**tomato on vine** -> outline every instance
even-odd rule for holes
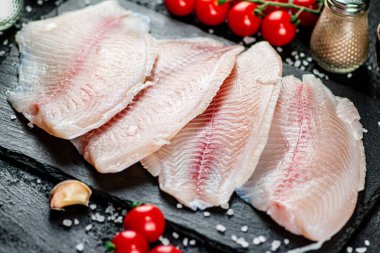
[[[217,0],[196,0],[195,7],[195,11],[196,15],[201,22],[207,25],[213,26],[218,25],[224,22],[227,16],[229,9],[230,4],[227,2],[219,4]]]
[[[291,42],[294,38],[296,34],[296,25],[292,23],[291,19],[291,15],[287,12],[282,10],[279,10],[272,12],[265,17],[262,24],[262,34],[265,40],[267,40],[271,45],[276,46],[282,46],[287,44]]]
[[[124,229],[131,229],[136,231],[142,234],[146,238],[148,242],[153,242],[157,240],[163,234],[165,227],[165,219],[163,214],[159,208],[154,205],[150,204],[145,204],[138,206],[131,210],[126,216],[124,220]]]
[[[318,20],[319,16],[320,15],[315,14],[305,11],[303,11],[298,17],[302,26],[314,26]],[[317,0],[293,0],[293,4],[295,5],[304,7],[310,9],[317,10],[319,6]],[[291,10],[292,14],[296,14],[298,11],[299,10],[293,9]]]
[[[172,245],[166,245],[168,246],[161,245],[157,246],[148,253],[181,253],[183,252],[176,247]]]
[[[255,34],[259,30],[261,22],[261,18],[255,15],[254,12],[257,6],[255,3],[242,1],[234,5],[231,9],[228,14],[227,22],[229,27],[234,34],[241,36],[249,36]]]
[[[177,16],[185,16],[190,14],[194,11],[195,7],[195,0],[165,0],[164,3],[170,13]]]
[[[112,251],[114,253],[146,253],[149,251],[149,247],[148,243],[143,235],[135,231],[131,230],[127,230],[117,234],[113,239],[111,243],[107,243],[106,247],[108,251]]]

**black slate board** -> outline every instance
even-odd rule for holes
[[[11,54],[4,60],[0,69],[0,103],[1,107],[0,118],[1,127],[0,132],[0,154],[15,159],[45,173],[60,179],[73,177],[88,183],[92,188],[109,193],[112,197],[128,202],[135,200],[153,203],[163,208],[169,221],[184,232],[195,237],[218,250],[228,252],[244,251],[257,252],[264,252],[270,249],[270,243],[274,240],[290,239],[290,243],[286,248],[293,248],[310,243],[304,239],[290,234],[270,220],[265,214],[258,212],[234,196],[230,203],[235,212],[234,217],[228,217],[223,209],[215,208],[211,210],[211,217],[205,218],[201,212],[196,213],[185,209],[180,210],[176,208],[176,202],[169,196],[159,191],[156,180],[143,170],[140,165],[135,165],[123,172],[115,175],[102,175],[95,172],[92,167],[83,161],[74,148],[69,142],[55,138],[36,128],[29,129],[23,117],[19,115],[17,120],[12,121],[10,117],[15,113],[6,101],[5,92],[17,83],[17,76],[18,54],[17,49],[13,47]],[[377,165],[380,154],[380,129],[378,125],[380,118],[380,102],[368,98],[339,85],[329,82],[327,84],[335,94],[350,98],[358,108],[363,120],[364,127],[369,130],[364,139],[368,164],[367,181],[366,189],[360,196],[358,207],[353,217],[346,227],[330,241],[325,244],[321,252],[338,252],[346,243],[375,202],[380,194],[379,166]],[[203,36],[211,36],[196,28],[170,19],[166,17],[131,3],[121,2],[125,7],[145,14],[151,18],[153,35],[159,38],[173,38]],[[70,0],[59,8],[58,13],[79,8],[84,5],[84,1]],[[230,239],[232,234],[244,237],[250,244],[250,248],[246,250],[242,249]],[[268,239],[265,243],[259,246],[253,246],[251,242],[254,236],[263,235]],[[302,74],[299,70],[285,65],[284,70],[285,74],[293,74],[297,76]],[[218,223],[227,226],[227,231],[223,234],[218,233],[215,228]],[[239,232],[242,225],[248,225],[249,229],[248,233]],[[280,251],[285,251],[285,247],[281,246]]]

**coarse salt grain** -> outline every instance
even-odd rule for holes
[[[277,47],[276,49],[279,53],[283,52],[283,49],[281,47]]]
[[[29,128],[33,128],[34,126],[30,121],[27,125]]]
[[[107,206],[107,208],[105,209],[105,213],[112,214],[114,213],[115,209],[112,205],[111,205]]]
[[[280,248],[281,244],[281,241],[277,240],[273,240],[275,241],[272,241],[271,246],[271,251],[276,251]]]
[[[229,203],[225,203],[220,206],[221,208],[226,210],[229,209]]]
[[[254,245],[258,245],[262,243],[259,237],[255,237],[252,242],[253,242]]]
[[[189,243],[191,246],[195,246],[196,244],[196,240],[193,239],[189,241]]]
[[[367,249],[366,247],[359,247],[361,248],[357,248],[354,250],[358,253],[364,253],[368,250]]]
[[[173,238],[178,239],[179,238],[179,234],[175,232],[172,233]]]
[[[85,229],[86,231],[90,231],[92,229],[93,225],[91,224],[90,224],[86,226]]]
[[[364,132],[362,133],[367,133],[369,131],[365,128],[364,127],[362,131]]]
[[[214,31],[213,29],[209,29],[208,31],[211,35],[212,33],[213,35]]]
[[[16,118],[16,116],[15,115],[11,115],[10,118],[11,120],[15,120]]]
[[[352,73],[348,73],[347,76],[347,78],[351,78],[352,77]]]
[[[347,247],[346,250],[347,253],[352,253],[353,252],[353,248],[351,247]]]
[[[232,209],[228,209],[226,213],[228,216],[233,216],[234,214],[234,210]]]
[[[72,221],[69,219],[64,219],[62,222],[63,225],[67,227],[71,227],[72,225]]]
[[[79,223],[80,223],[78,219],[75,218],[74,221],[74,225],[79,225]]]
[[[41,0],[37,0],[37,5],[43,5],[43,1]]]
[[[98,213],[95,214],[96,218],[96,222],[97,221],[101,223],[105,221],[105,216],[102,215]]]
[[[90,204],[90,206],[89,206],[91,210],[95,210],[97,207],[97,205],[95,204]]]
[[[36,182],[38,184],[42,183],[41,182],[41,179],[37,179]]]
[[[180,203],[177,203],[176,207],[179,209],[182,209],[183,207],[184,206]]]
[[[247,232],[248,230],[248,226],[244,225],[246,226],[242,226],[241,229],[242,232]]]
[[[5,55],[6,52],[4,51],[0,51],[0,57]]]
[[[123,223],[123,216],[120,216],[114,220],[114,223]]]
[[[203,215],[206,217],[209,217],[210,216],[210,212],[206,211],[204,213],[203,211]]]
[[[28,13],[32,12],[32,7],[28,5],[25,7],[26,12],[28,12]]]
[[[237,239],[236,242],[238,244],[242,247],[244,248],[248,248],[249,247],[249,243],[244,239],[246,238],[241,237]]]
[[[256,38],[248,36],[246,36],[243,38],[243,42],[246,44],[250,44],[256,42]]]
[[[364,243],[366,246],[370,246],[370,244],[369,240],[365,240]]]
[[[167,245],[171,244],[170,243],[169,239],[168,239],[164,237],[163,237],[161,241],[163,245],[167,246]]]
[[[231,239],[235,242],[236,242],[238,238],[237,237],[236,235],[231,235]]]
[[[266,238],[262,235],[261,235],[258,237],[261,242],[265,242],[266,240]]]
[[[84,249],[84,243],[79,243],[76,245],[76,249],[78,252],[82,252]]]
[[[183,240],[182,244],[186,247],[188,246],[188,242],[189,242],[188,238],[185,237]]]
[[[305,53],[301,52],[300,55],[300,57],[305,57]]]
[[[219,223],[216,227],[217,231],[223,233],[226,231],[226,227],[220,224]]]
[[[380,128],[380,122],[379,120],[378,125]]]
[[[289,239],[284,239],[284,244],[287,245],[289,244]]]

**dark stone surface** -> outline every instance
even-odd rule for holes
[[[31,191],[39,188],[32,187],[25,193],[21,191],[1,190],[0,194],[7,193],[10,203],[14,202],[13,198],[21,199],[40,194],[40,198],[29,205],[35,204],[35,214],[39,218],[26,224],[12,216],[10,211],[4,213],[4,217],[8,217],[13,223],[0,222],[7,225],[0,225],[0,230],[10,230],[12,226],[19,226],[19,230],[7,232],[13,236],[4,239],[10,239],[20,232],[32,233],[25,229],[40,220],[42,225],[38,228],[47,238],[51,237],[54,221],[44,222],[48,214],[46,204],[47,192],[53,182],[72,177],[77,178],[87,183],[100,193],[108,193],[103,198],[112,201],[117,201],[126,206],[133,200],[149,202],[159,205],[164,211],[167,216],[171,226],[180,231],[187,236],[192,236],[202,243],[212,248],[211,252],[246,252],[231,240],[231,235],[243,236],[250,244],[249,252],[264,252],[270,249],[270,245],[273,240],[288,238],[291,242],[287,248],[292,248],[309,243],[307,240],[290,234],[273,222],[265,214],[258,212],[234,196],[230,203],[235,212],[234,217],[228,217],[223,210],[216,208],[212,209],[210,218],[205,218],[201,212],[195,213],[185,209],[179,209],[175,207],[176,203],[171,197],[159,191],[156,180],[147,173],[138,165],[116,175],[102,175],[95,172],[89,165],[84,162],[70,143],[50,136],[37,128],[29,129],[23,117],[19,115],[17,119],[13,121],[9,117],[15,113],[5,99],[5,91],[17,83],[17,72],[18,54],[16,49],[13,45],[11,55],[4,60],[0,68],[0,121],[0,154],[19,163],[28,165],[28,169],[49,177],[48,181],[50,185],[40,191]],[[325,246],[320,252],[338,252],[342,249],[378,198],[380,185],[378,159],[380,155],[380,129],[377,124],[380,119],[380,102],[372,100],[334,83],[328,81],[328,86],[338,95],[345,96],[351,99],[357,106],[363,119],[364,126],[369,130],[364,139],[368,164],[367,184],[366,189],[361,195],[357,209],[352,219],[344,229],[329,242]],[[144,13],[152,19],[152,33],[158,37],[172,37],[211,36],[203,33],[197,28],[174,21],[156,13],[132,4],[123,2],[126,7]],[[22,243],[8,246],[9,250],[16,246],[20,246],[20,251],[27,248],[34,247],[36,252],[49,252],[48,244],[43,241],[39,243],[39,238],[33,247],[33,239],[27,244]],[[105,226],[105,230],[100,230],[99,236],[87,243],[93,247],[105,238],[109,238],[117,229]],[[70,241],[66,252],[71,252],[77,241],[73,242],[77,236],[70,233],[57,234],[57,238],[62,241]],[[15,184],[19,189],[28,188],[28,181],[22,182],[15,179],[23,176],[15,174],[5,173],[1,180],[15,180]],[[60,7],[60,11],[75,9],[79,7],[83,1],[72,1]],[[263,235],[267,238],[267,242],[259,246],[252,246],[252,239],[259,235]],[[285,74],[292,74],[299,75],[300,71],[292,67],[285,66]],[[218,233],[214,227],[218,224],[224,224],[227,228],[225,234]],[[249,233],[244,233],[239,230],[244,225],[249,225]],[[4,234],[0,232],[0,244],[2,242]],[[7,200],[0,208],[0,212],[3,206],[9,206]],[[6,163],[0,167],[8,168],[10,164]],[[1,201],[7,197],[0,195]],[[280,251],[284,251],[286,247],[282,246]]]

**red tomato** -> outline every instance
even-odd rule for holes
[[[257,17],[254,13],[254,11],[257,5],[251,2],[239,2],[232,7],[228,14],[228,24],[231,30],[236,34],[240,36],[249,36],[255,34],[258,30],[260,26],[261,22],[261,18]]]
[[[190,14],[194,11],[195,5],[195,0],[165,0],[165,2],[164,2],[169,12],[175,15],[180,16],[185,16]]]
[[[115,246],[115,248],[114,253],[146,253],[149,251],[149,247],[148,243],[142,234],[136,232],[131,230],[127,230],[117,234],[113,239],[112,242]]]
[[[304,11],[299,15],[298,19],[300,20],[300,24],[304,26],[314,26],[317,21],[319,17],[319,15]],[[318,4],[316,0],[295,0],[292,2],[296,5],[305,7],[311,9],[318,9]],[[298,10],[294,9],[292,9],[292,13],[294,14],[298,12]]]
[[[124,229],[131,229],[136,231],[144,235],[148,242],[153,242],[157,240],[163,233],[165,228],[165,219],[163,214],[159,208],[151,204],[145,204],[136,207],[129,212],[126,216],[124,220]]]
[[[166,245],[168,246],[160,245],[158,246],[157,246],[152,250],[148,253],[181,253],[183,252],[176,247],[172,245]]]
[[[272,12],[265,17],[262,24],[262,34],[265,40],[267,40],[271,45],[276,46],[281,46],[285,45],[289,43],[294,39],[296,32],[296,26],[291,23],[291,16],[288,12],[281,10],[276,11]]]
[[[211,26],[218,25],[224,22],[226,18],[229,8],[229,2],[224,3],[219,5],[217,0],[196,0],[195,9],[196,14],[199,20],[203,23]]]
[[[264,10],[264,14],[266,14],[266,15],[276,10],[287,10],[287,8],[283,8],[278,6],[269,6],[271,5],[267,6]],[[268,0],[272,2],[287,3],[290,1],[288,0]]]

